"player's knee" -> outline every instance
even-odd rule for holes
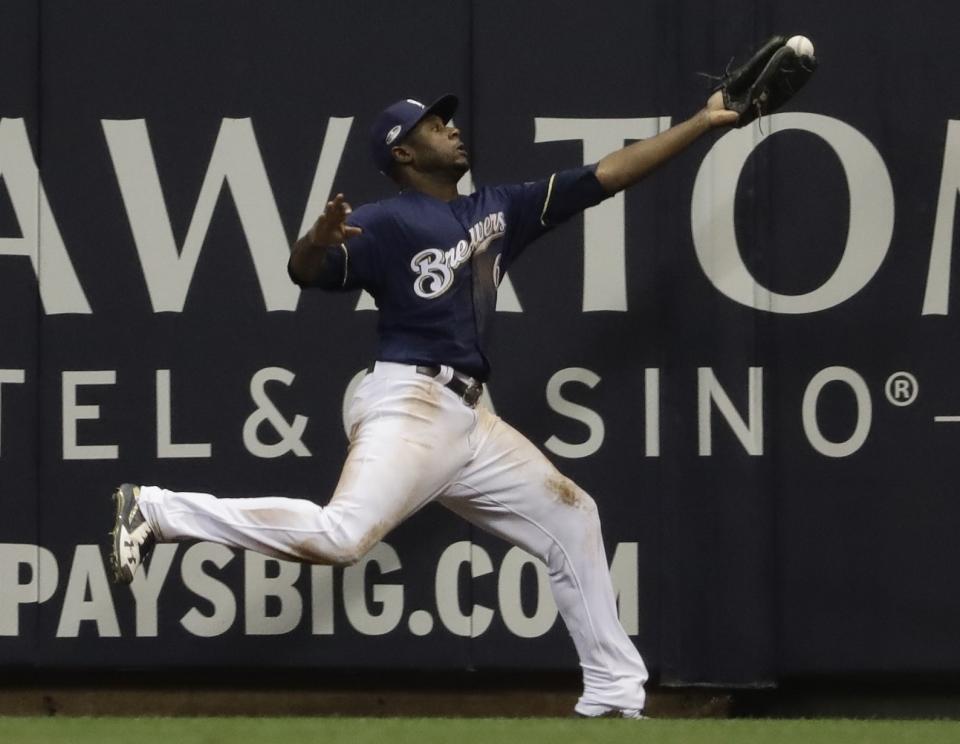
[[[300,558],[307,562],[321,565],[348,566],[356,564],[364,556],[359,551],[348,545],[315,544],[303,545],[299,554]]]
[[[309,546],[306,558],[309,562],[326,565],[341,566],[347,566],[354,565],[362,558],[362,554],[357,550],[356,546],[349,543],[324,541],[316,541]]]
[[[579,506],[583,511],[595,516],[598,514],[598,509],[595,500],[587,493],[581,490],[580,493]]]
[[[328,550],[328,562],[338,566],[349,566],[358,563],[383,536],[379,531],[374,530],[361,535],[341,535],[337,540],[332,540]]]
[[[332,561],[334,565],[343,567],[355,565],[363,558],[367,551],[359,549],[358,545],[347,545],[341,547],[333,553],[333,559]]]

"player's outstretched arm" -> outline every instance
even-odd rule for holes
[[[636,183],[667,161],[684,150],[701,136],[712,129],[735,124],[738,118],[737,114],[724,108],[722,93],[718,91],[710,97],[705,107],[691,118],[651,138],[637,142],[611,153],[599,161],[595,175],[608,194],[614,194]]]
[[[351,210],[342,193],[338,193],[333,200],[328,202],[323,212],[308,232],[295,243],[292,249],[290,261],[290,276],[300,286],[308,286],[316,283],[322,276],[325,269],[326,247],[340,244],[362,232],[361,228],[345,224]]]

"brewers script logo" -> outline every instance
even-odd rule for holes
[[[469,229],[470,240],[460,240],[455,247],[444,250],[433,248],[422,250],[411,259],[411,268],[418,276],[414,283],[414,290],[418,296],[431,300],[441,295],[453,285],[454,271],[475,253],[483,253],[493,241],[503,236],[506,226],[503,211],[489,214]]]

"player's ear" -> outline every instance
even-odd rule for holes
[[[391,152],[395,162],[405,164],[412,162],[413,158],[413,153],[411,149],[403,145],[399,145],[392,148]]]

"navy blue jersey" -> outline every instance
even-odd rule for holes
[[[590,166],[556,173],[548,179],[520,184],[480,188],[473,194],[446,202],[413,189],[392,198],[357,208],[346,222],[364,231],[341,246],[327,248],[327,269],[318,285],[328,289],[365,289],[374,297],[380,314],[377,360],[413,364],[445,364],[485,381],[490,369],[484,349],[495,307],[496,290],[503,276],[524,248],[552,227],[608,196],[594,174],[595,167]]]

